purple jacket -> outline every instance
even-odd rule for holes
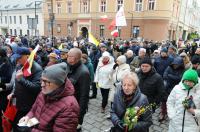
[[[78,123],[79,112],[80,110],[79,106],[74,96],[74,88],[70,81],[68,79],[65,84],[65,86],[63,86],[57,89],[51,93],[47,95],[40,93],[37,98],[31,110],[27,115],[29,118],[35,117],[39,120],[40,124],[33,127],[32,132],[67,132],[76,132],[76,130]]]

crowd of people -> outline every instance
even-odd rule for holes
[[[85,39],[57,39],[52,43],[50,39],[44,37],[36,38],[32,41],[26,36],[20,38],[16,37],[12,39],[8,36],[0,38],[0,103],[1,101],[0,110],[5,111],[9,100],[15,103],[17,110],[15,118],[12,124],[13,132],[28,131],[56,131],[63,131],[72,132],[81,131],[85,115],[88,110],[89,99],[96,99],[99,88],[102,97],[101,108],[101,113],[105,113],[105,109],[110,109],[110,115],[107,117],[112,121],[113,127],[109,130],[115,132],[131,131],[138,132],[148,132],[149,128],[152,124],[152,115],[159,106],[162,109],[158,121],[161,122],[168,117],[170,122],[169,127],[169,132],[178,132],[182,130],[197,132],[200,128],[198,124],[198,119],[200,119],[200,108],[198,92],[200,88],[199,75],[200,77],[200,47],[196,44],[185,43],[183,47],[167,41],[158,42],[148,41],[139,41],[132,39],[128,40],[114,39],[108,39],[100,40],[99,45],[92,44]],[[136,122],[133,127],[129,126],[125,120],[125,116],[129,108],[135,108],[137,115]],[[25,75],[24,70],[30,54],[38,44],[40,46],[34,57],[30,75]],[[34,117],[39,122],[31,127],[23,127],[18,124],[26,124]],[[138,112],[142,107],[146,108],[142,113]],[[107,108],[109,103],[111,103],[111,108]],[[4,130],[1,126],[0,131]]]

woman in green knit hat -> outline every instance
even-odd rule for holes
[[[170,120],[169,125],[169,132],[199,132],[200,129],[198,121],[200,121],[200,85],[198,75],[196,71],[191,69],[190,69],[186,71],[185,71],[182,77],[182,79],[180,83],[174,87],[169,96],[167,102],[167,109],[169,120]]]

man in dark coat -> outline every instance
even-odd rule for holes
[[[79,124],[77,128],[78,131],[80,131],[82,126],[84,116],[88,108],[89,95],[90,85],[90,76],[89,72],[87,68],[81,61],[82,53],[80,49],[76,48],[72,48],[68,53],[68,56],[67,61],[70,71],[68,75],[68,77],[74,86],[75,88],[75,96],[78,102],[80,107],[80,111]]]
[[[140,65],[140,71],[138,72],[139,82],[139,86],[141,90],[141,92],[147,96],[149,103],[154,103],[158,104],[162,101],[166,100],[166,94],[164,90],[164,82],[161,76],[157,73],[153,67],[153,66],[152,62],[150,58],[145,58],[141,60]],[[152,109],[155,110],[155,107]]]
[[[14,122],[14,132],[18,132],[16,124],[18,123],[19,119],[27,114],[31,108],[36,98],[39,93],[41,88],[40,85],[40,78],[42,73],[42,69],[40,65],[35,62],[34,61],[31,70],[31,75],[26,77],[23,74],[22,68],[27,61],[28,58],[30,53],[29,49],[25,47],[18,47],[17,52],[15,55],[15,57],[19,66],[17,69],[15,81],[15,86],[11,94],[9,96],[8,94],[8,99],[12,99],[10,98],[14,97],[16,98],[16,106],[18,110]]]

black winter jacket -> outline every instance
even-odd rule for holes
[[[139,81],[139,85],[141,92],[147,96],[149,103],[154,103],[158,104],[158,103],[166,100],[166,95],[164,87],[164,82],[161,76],[156,72],[154,68],[152,68],[149,72],[144,74],[141,70],[138,73]]]
[[[74,86],[75,90],[75,96],[80,107],[80,113],[79,124],[82,124],[84,115],[86,113],[88,106],[89,97],[90,83],[90,75],[88,70],[86,66],[85,66],[81,61],[76,64],[72,66],[71,67],[68,63],[70,70],[69,74],[68,72],[68,77]]]
[[[18,110],[23,111],[28,111],[30,110],[32,106],[35,101],[35,100],[41,89],[41,85],[40,80],[42,72],[42,68],[41,67],[38,63],[35,62],[34,61],[31,69],[31,73],[33,73],[28,77],[23,77],[20,79],[19,80],[15,79],[15,86],[14,95],[16,98],[16,105],[18,109]]]

